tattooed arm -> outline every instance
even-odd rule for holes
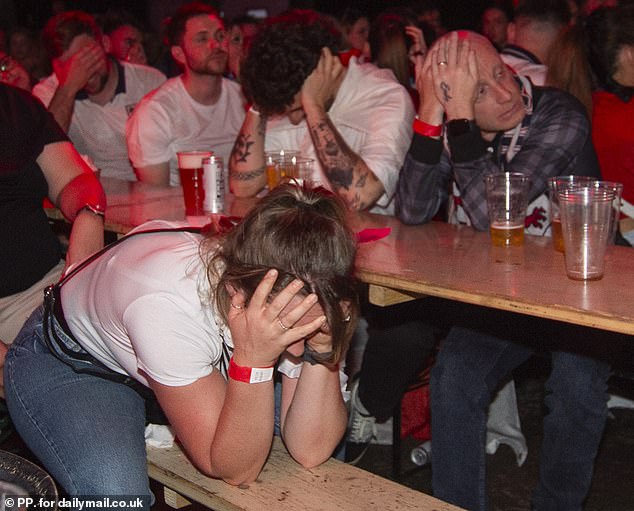
[[[237,197],[252,197],[262,190],[266,183],[266,177],[264,167],[264,138],[266,126],[266,117],[259,114],[250,109],[246,116],[240,131],[237,137],[229,160],[230,188]]]
[[[383,185],[359,155],[350,149],[333,124],[326,112],[317,109],[306,111],[306,119],[317,156],[333,188],[345,201],[351,210],[364,210],[372,207],[385,191]]]
[[[348,146],[332,122],[327,113],[345,76],[345,70],[338,57],[333,55],[328,48],[324,48],[316,68],[306,79],[301,90],[301,100],[311,138],[319,161],[332,187],[346,202],[351,210],[363,210],[372,207],[385,191],[383,185],[361,157]]]

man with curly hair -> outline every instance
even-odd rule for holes
[[[349,208],[388,214],[393,213],[392,200],[398,175],[412,136],[411,127],[414,116],[413,106],[407,92],[395,79],[389,71],[381,70],[370,64],[360,64],[353,58],[346,69],[336,55],[341,45],[341,34],[330,19],[313,11],[293,11],[271,22],[254,41],[243,67],[241,77],[247,94],[253,102],[236,140],[229,164],[232,191],[238,196],[254,196],[265,187],[264,150],[299,150],[303,156],[316,159],[312,181],[335,191],[343,197]]]

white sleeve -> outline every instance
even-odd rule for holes
[[[52,78],[53,77],[49,77],[42,80],[35,85],[32,90],[32,94],[42,102],[47,109],[57,89],[57,81]]]
[[[222,341],[195,321],[172,296],[163,293],[143,296],[130,304],[123,316],[123,323],[133,348],[137,361],[138,368],[158,382],[170,386],[182,386],[190,384],[201,378],[210,374],[214,369],[212,364],[221,357]]]
[[[171,155],[170,149],[171,137],[169,129],[171,122],[165,110],[155,101],[143,100],[135,109],[126,124],[126,139],[129,157],[134,168],[142,168],[146,166],[169,162]]]
[[[369,125],[367,129],[368,136],[360,151],[359,155],[383,185],[386,193],[377,201],[376,206],[386,206],[391,200],[395,192],[399,173],[412,140],[412,126],[415,114],[412,101],[404,87],[393,86],[381,97],[381,101],[373,108],[372,115],[368,117]]]

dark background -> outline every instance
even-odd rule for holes
[[[0,0],[0,29],[16,24],[39,30],[52,14],[54,4],[62,5],[67,9],[78,9],[93,13],[103,12],[109,8],[122,8],[131,12],[137,19],[145,21],[150,28],[156,30],[163,16],[171,12],[184,2],[183,0]],[[286,7],[312,8],[319,11],[335,15],[339,13],[346,7],[354,7],[372,16],[383,10],[405,4],[400,1],[356,0],[222,0],[207,0],[203,2],[213,5],[230,17],[243,12],[249,8],[260,7],[267,8],[270,14],[275,15]],[[486,0],[439,0],[444,23],[449,29],[460,28],[474,28],[480,12]]]

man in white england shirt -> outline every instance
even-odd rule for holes
[[[182,75],[170,79],[141,102],[128,122],[126,132],[130,160],[140,181],[158,184],[179,185],[179,180],[176,152],[190,150],[209,150],[227,160],[245,115],[244,100],[238,84],[222,77],[226,67],[228,55],[226,32],[222,21],[214,9],[203,4],[193,3],[181,7],[171,19],[167,33],[172,55],[183,71]]]
[[[131,112],[142,98],[165,81],[165,76],[154,68],[119,61],[107,55],[111,43],[107,36],[103,36],[92,15],[79,11],[68,11],[55,16],[49,20],[43,32],[44,40],[53,56],[54,73],[33,87],[33,94],[40,99],[67,133],[79,153],[89,155],[105,177],[113,177],[135,181],[135,176],[129,161],[125,138],[125,124]]]

